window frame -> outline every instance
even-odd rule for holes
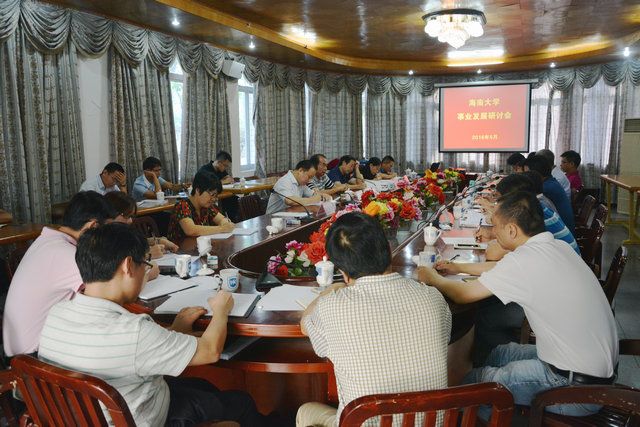
[[[180,136],[179,141],[177,135],[173,135],[176,137],[176,146],[178,157],[178,177],[180,177],[183,169],[182,160],[182,151],[185,132],[185,119],[186,105],[185,106],[186,77],[187,77],[178,61],[177,56],[173,63],[169,69],[169,75],[172,103],[172,108],[173,110],[173,91],[171,87],[171,83],[180,83],[182,86],[182,95],[180,104],[181,111]],[[176,124],[175,111],[172,110],[173,116],[174,132],[175,134],[178,130],[178,126]],[[178,73],[172,72],[173,65],[177,65],[182,73]]]
[[[248,161],[253,160],[253,163],[245,164],[242,163],[243,159],[242,146],[240,146],[240,172],[246,172],[255,171],[257,164],[257,158],[255,136],[255,130],[251,132],[253,125],[252,115],[253,111],[253,106],[250,100],[253,96],[254,102],[256,94],[255,85],[242,78],[238,81],[238,116],[240,120],[241,105],[242,99],[244,98],[244,116],[245,129],[242,129],[238,119],[238,134],[240,139],[241,134],[244,133],[245,141],[247,141],[247,148],[249,151],[247,157]],[[251,160],[251,152],[253,152],[253,157]],[[241,93],[246,96],[241,97]],[[250,147],[253,144],[253,150]]]

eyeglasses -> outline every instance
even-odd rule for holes
[[[144,264],[145,266],[145,273],[146,273],[151,270],[154,266],[150,261],[151,261],[151,255],[152,254],[148,253],[145,258],[146,259],[141,262],[138,263],[140,264]]]

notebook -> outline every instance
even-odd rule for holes
[[[285,284],[271,289],[260,301],[259,308],[266,311],[302,311],[319,296],[318,287],[298,286]]]
[[[201,306],[207,308],[207,315],[213,315],[207,302],[208,298],[215,296],[217,291],[199,286],[197,287],[172,294],[168,299],[153,311],[157,314],[177,314],[182,308],[194,306]],[[251,294],[233,293],[234,305],[229,315],[233,317],[247,317],[250,313],[260,297],[259,294]]]

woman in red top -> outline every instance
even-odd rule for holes
[[[180,242],[186,237],[192,237],[231,232],[235,227],[234,223],[220,213],[215,205],[219,194],[222,190],[222,185],[214,174],[204,171],[196,173],[193,181],[191,194],[187,199],[183,199],[177,202],[172,213],[168,229],[168,237],[171,241]]]

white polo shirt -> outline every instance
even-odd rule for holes
[[[525,314],[535,334],[538,358],[561,369],[606,378],[611,377],[618,358],[618,339],[616,325],[611,309],[600,284],[593,273],[575,251],[563,241],[556,240],[550,232],[543,232],[528,239],[526,243],[503,257],[493,269],[482,274],[478,280],[504,303],[514,302],[523,307]]]
[[[291,170],[287,174],[278,179],[273,188],[273,190],[285,196],[290,197],[302,198],[303,197],[312,197],[314,194],[312,190],[306,185],[299,185]],[[269,198],[266,214],[270,214],[281,211],[287,208],[284,198],[277,194],[272,193]]]
[[[115,184],[110,187],[106,187],[103,182],[101,178],[100,174],[92,178],[89,178],[83,182],[81,186],[79,191],[95,191],[104,196],[107,192],[120,191],[120,188]]]
[[[552,172],[552,176],[559,182],[570,201],[571,199],[571,189],[569,180],[559,167],[554,165]]]
[[[77,294],[73,300],[56,304],[50,311],[40,337],[39,358],[53,364],[101,378],[118,390],[125,400],[137,425],[151,427],[164,425],[168,413],[170,397],[168,386],[162,375],[179,376],[195,354],[198,340],[192,336],[168,330],[155,323],[148,315],[133,314],[117,304],[107,300]],[[105,410],[105,416],[110,419]]]

